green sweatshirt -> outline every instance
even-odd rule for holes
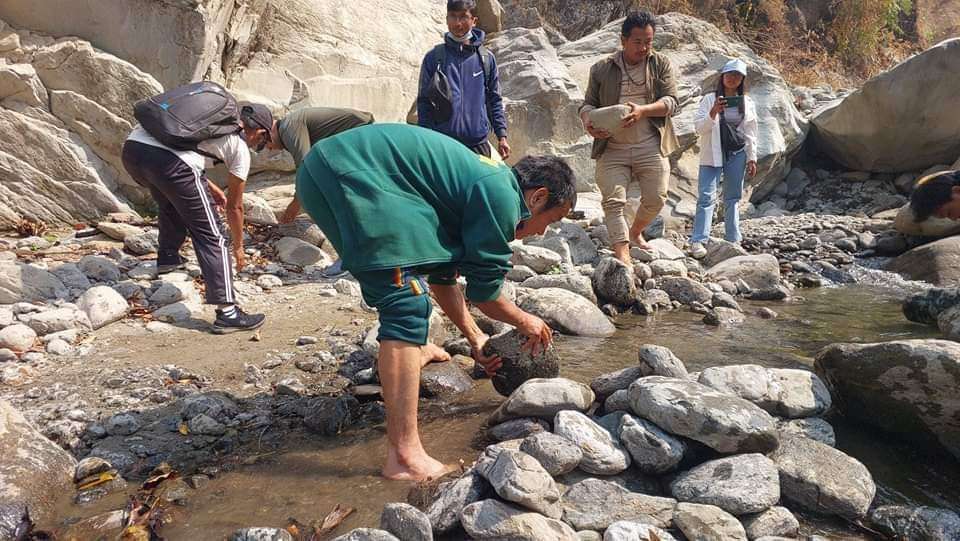
[[[513,252],[508,243],[514,239],[517,224],[530,216],[519,185],[509,166],[477,155],[456,140],[431,130],[403,124],[375,124],[352,129],[318,142],[305,157],[297,178],[297,193],[305,207],[342,257],[345,269],[355,272],[410,267],[430,269],[432,283],[448,283],[456,270],[467,279],[466,298],[479,303],[497,298]]]

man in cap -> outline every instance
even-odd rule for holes
[[[122,146],[122,159],[125,169],[136,182],[149,190],[158,207],[159,245],[157,265],[159,273],[166,273],[183,267],[185,260],[179,252],[189,232],[205,283],[206,302],[217,306],[213,332],[218,334],[256,329],[266,320],[264,314],[248,314],[236,305],[229,246],[239,268],[244,266],[243,236],[244,226],[243,193],[251,162],[249,149],[261,150],[270,140],[273,116],[268,108],[260,104],[242,103],[240,111],[240,129],[237,133],[198,142],[196,151],[171,148],[161,143],[138,124]],[[228,171],[227,194],[205,176],[205,168],[214,158],[224,163]],[[233,243],[225,237],[218,207],[224,207]]]

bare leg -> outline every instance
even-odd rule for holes
[[[451,360],[451,356],[442,348],[432,343],[428,343],[421,347],[421,368],[433,362],[445,362]]]
[[[650,249],[650,247],[645,240],[643,236],[643,231],[652,223],[653,219],[647,219],[641,220],[638,214],[631,227],[629,233],[631,242],[642,249]]]
[[[385,478],[396,480],[423,480],[429,477],[438,477],[448,470],[443,464],[429,456],[424,449],[419,436],[417,416],[421,354],[420,346],[396,340],[383,340],[381,344],[378,362],[383,395],[385,404],[388,442],[388,452],[387,459],[382,471]]]
[[[613,247],[614,253],[616,258],[625,264],[632,267],[633,263],[632,259],[630,255],[630,242],[622,242],[616,243]]]

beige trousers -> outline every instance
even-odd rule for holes
[[[597,161],[596,172],[596,180],[602,196],[602,206],[611,244],[627,242],[629,229],[625,216],[628,186],[633,181],[638,182],[641,192],[641,199],[636,219],[643,221],[652,221],[658,214],[666,202],[669,183],[670,168],[669,160],[658,153],[652,155],[647,151],[641,151],[635,146],[609,145]]]

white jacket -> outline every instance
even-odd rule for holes
[[[700,138],[700,164],[706,166],[719,167],[723,166],[723,155],[720,134],[720,114],[714,120],[708,115],[716,100],[716,94],[712,92],[703,96],[694,119],[694,126]],[[744,138],[747,161],[757,161],[757,150],[756,145],[758,126],[755,104],[750,96],[746,94],[745,101],[744,118],[737,130]]]

